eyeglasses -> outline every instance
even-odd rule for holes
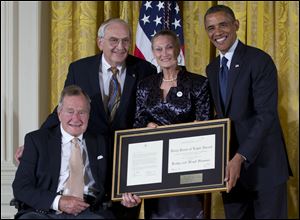
[[[79,115],[77,116],[83,117],[87,116],[89,114],[88,111],[84,110],[74,111],[76,110],[70,109],[65,109],[67,110],[63,110],[63,113],[68,116],[71,117],[74,115]]]
[[[120,39],[113,37],[110,38],[106,40],[108,40],[110,45],[114,47],[119,45],[120,41],[121,42],[123,46],[128,46],[130,44],[130,40],[131,39],[127,38]]]

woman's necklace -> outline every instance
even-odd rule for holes
[[[176,77],[171,79],[167,79],[163,78],[163,81],[166,82],[172,82],[177,80],[177,75]]]

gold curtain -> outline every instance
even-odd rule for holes
[[[281,123],[283,128],[290,162],[294,175],[288,182],[288,204],[289,218],[299,218],[299,211],[298,207],[299,201],[299,141],[298,137],[299,129],[299,38],[299,1],[184,1],[180,1],[179,5],[181,9],[184,32],[186,66],[190,71],[205,75],[205,68],[211,59],[217,55],[214,47],[210,44],[203,25],[203,16],[207,9],[214,4],[224,4],[229,6],[233,9],[240,24],[238,35],[239,39],[245,43],[264,50],[272,56],[276,64],[278,71],[279,101],[279,111]],[[141,1],[80,1],[74,2],[62,1],[52,1],[51,6],[51,59],[50,82],[51,94],[50,107],[51,111],[57,104],[59,95],[62,89],[68,70],[68,65],[75,60],[98,53],[96,42],[97,33],[99,25],[105,20],[112,17],[119,17],[129,22],[133,32],[132,46],[135,41],[135,36]],[[211,218],[225,218],[220,193],[212,193]]]

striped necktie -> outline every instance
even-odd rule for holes
[[[111,67],[110,69],[113,74],[111,78],[109,87],[108,106],[108,111],[110,119],[110,121],[112,121],[115,115],[115,114],[120,102],[121,92],[120,84],[119,83],[117,77],[118,72],[119,74],[119,70],[115,67]]]
[[[84,186],[84,171],[83,158],[82,158],[80,146],[78,142],[78,138],[74,138],[71,142],[71,153],[69,163],[69,177],[66,182],[64,191],[64,195],[71,195],[76,197],[83,198]]]

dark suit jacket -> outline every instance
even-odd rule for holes
[[[20,165],[19,164],[13,184],[13,191],[15,199],[22,201],[28,206],[34,209],[44,211],[48,211],[57,194],[56,190],[57,190],[60,173],[61,161],[61,136],[60,126],[49,129],[42,129],[29,133],[25,137],[25,145]],[[106,180],[107,168],[107,161],[106,142],[102,135],[95,136],[86,132],[84,135],[92,174],[96,183],[96,188],[100,190],[97,199],[99,203],[103,201],[105,191],[104,184]],[[104,157],[99,160],[97,158],[100,154]]]
[[[253,189],[263,189],[281,184],[287,180],[289,175],[289,167],[283,135],[279,120],[277,109],[278,92],[277,81],[277,71],[274,63],[269,55],[259,49],[244,45],[243,43],[239,42],[232,58],[229,72],[227,94],[227,98],[224,111],[222,108],[218,81],[220,68],[220,55],[208,65],[206,70],[217,116],[217,118],[230,117],[232,124],[231,129],[230,152],[231,158],[237,152],[246,157],[246,161],[241,171],[240,181],[246,186]]]
[[[98,134],[100,133],[105,135],[112,136],[115,130],[132,128],[134,120],[134,116],[136,105],[136,99],[135,101],[137,84],[140,80],[148,76],[157,72],[156,68],[148,62],[130,55],[126,58],[126,75],[123,92],[121,97],[120,104],[113,121],[111,125],[103,104],[99,81],[99,67],[102,54],[97,55],[81,59],[70,64],[68,74],[65,83],[65,87],[72,84],[75,84],[81,87],[91,98],[91,109],[88,130]],[[47,119],[41,127],[50,127],[59,124],[59,121],[55,110]]]

